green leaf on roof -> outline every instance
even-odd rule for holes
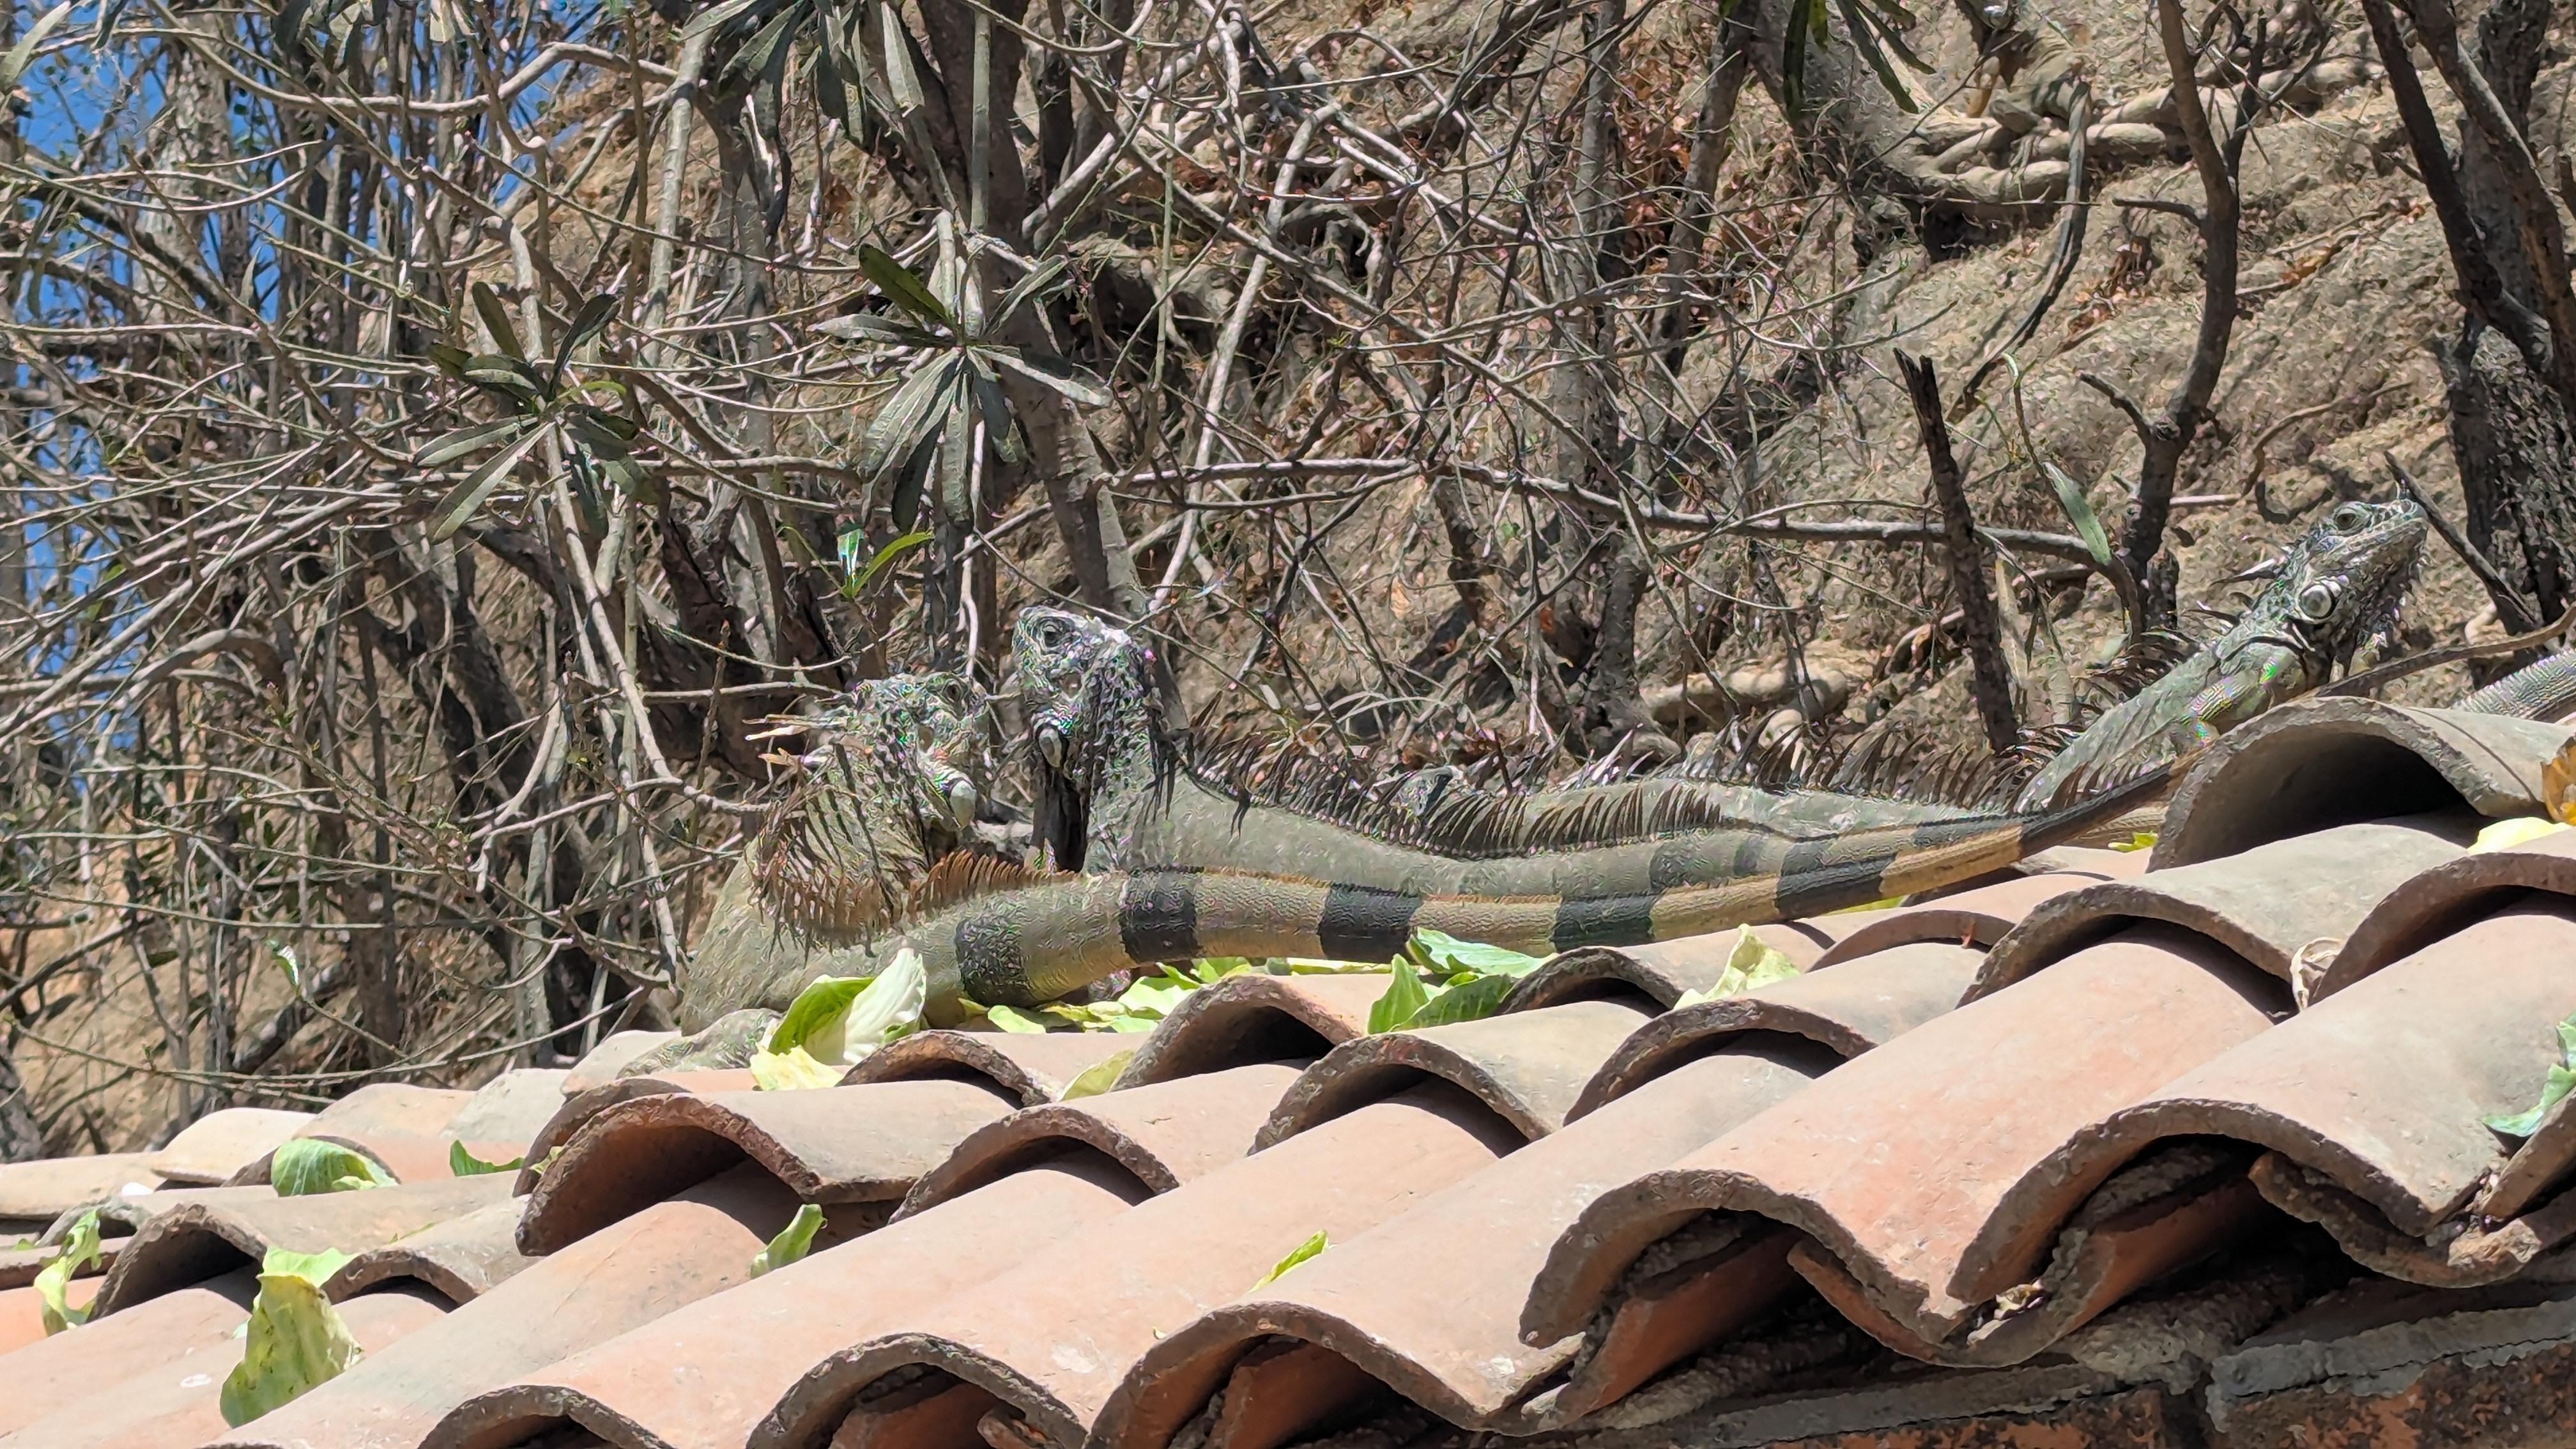
[[[1487,944],[1462,940],[1433,929],[1418,928],[1408,943],[1406,954],[1422,966],[1442,968],[1449,972],[1470,971],[1483,975],[1523,976],[1544,962],[1545,958]]]
[[[69,1283],[84,1268],[97,1265],[102,1259],[98,1212],[91,1208],[74,1221],[59,1252],[37,1273],[34,1284],[39,1300],[41,1325],[48,1336],[86,1322],[90,1311],[70,1305],[67,1298]]]
[[[1727,962],[1715,983],[1704,989],[1685,992],[1674,1002],[1674,1010],[1738,995],[1799,975],[1801,969],[1784,953],[1762,941],[1750,925],[1739,926]]]
[[[2152,850],[2157,843],[2158,837],[2155,832],[2140,831],[2134,833],[2129,841],[2111,843],[2108,848],[2114,851],[2129,853]]]
[[[277,1409],[346,1371],[362,1356],[357,1344],[320,1285],[347,1255],[332,1253],[304,1255],[272,1251],[261,1268],[258,1291],[247,1322],[243,1357],[221,1386],[219,1408],[228,1425],[237,1427]]]
[[[1299,1265],[1318,1256],[1330,1246],[1326,1232],[1318,1231],[1284,1256],[1259,1280],[1252,1285],[1252,1290],[1258,1290],[1274,1282]]]
[[[886,1043],[919,1028],[926,999],[926,973],[918,952],[905,947],[874,977],[820,977],[800,993],[769,1036],[767,1053],[781,1056],[799,1049],[818,1064],[849,1066]]]
[[[1367,1032],[1372,1035],[1394,1030],[1408,1022],[1430,1002],[1430,994],[1410,960],[1399,959],[1394,964],[1387,989],[1372,1006],[1366,1024]]]
[[[277,1195],[287,1197],[324,1194],[393,1185],[396,1180],[372,1159],[344,1145],[317,1138],[290,1139],[275,1150],[271,1162],[271,1181]]]
[[[1177,980],[1169,976],[1158,975],[1139,978],[1123,991],[1115,1002],[1123,1013],[1158,1018],[1165,1016],[1198,988],[1195,982]]]
[[[524,1155],[500,1162],[485,1161],[474,1156],[462,1141],[451,1141],[449,1160],[452,1176],[461,1177],[484,1175],[516,1170],[524,1163]]]
[[[803,1259],[809,1252],[814,1238],[823,1221],[822,1211],[813,1203],[801,1203],[793,1219],[751,1260],[750,1275],[755,1278]]]
[[[2552,1110],[2576,1088],[2576,1014],[2557,1025],[2557,1040],[2561,1060],[2549,1068],[2536,1104],[2523,1113],[2485,1117],[2484,1125],[2502,1135],[2519,1139],[2530,1137]]]
[[[765,1051],[754,1052],[749,1065],[757,1091],[810,1090],[837,1086],[847,1071],[846,1067],[819,1062],[800,1045],[782,1053]]]
[[[1042,1034],[1048,1030],[1046,1025],[1006,1005],[995,1005],[986,1009],[985,1015],[988,1022],[1003,1032],[1022,1034]]]
[[[317,1288],[324,1287],[332,1277],[352,1260],[354,1255],[333,1248],[309,1254],[280,1248],[270,1248],[265,1252],[260,1270],[262,1275],[290,1275],[303,1278]]]
[[[1060,1099],[1068,1101],[1101,1094],[1111,1091],[1135,1055],[1135,1047],[1114,1052],[1080,1073],[1067,1085]]]
[[[1438,994],[1402,1025],[1406,1029],[1417,1029],[1482,1019],[1498,1012],[1516,984],[1514,976],[1497,974],[1472,977]]]

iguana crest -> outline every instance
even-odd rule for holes
[[[1274,741],[1242,738],[1187,744],[1164,722],[1152,684],[1152,654],[1131,635],[1096,619],[1032,604],[1017,617],[1013,640],[1014,666],[1038,782],[1038,832],[1050,862],[1060,869],[1116,869],[1127,863],[1122,847],[1145,812],[1169,798],[1171,782],[1181,773],[1241,806],[1275,806],[1398,846],[1465,861],[1653,840],[1673,832],[1738,824],[1732,810],[1705,792],[1688,790],[1594,795],[1578,791],[1552,797],[1497,795],[1459,789],[1384,794],[1346,761],[1315,753],[1280,753]],[[1110,858],[1093,858],[1093,848],[1104,845]]]
[[[790,787],[774,807],[749,853],[754,885],[780,926],[811,942],[860,941],[909,913],[934,864],[969,841],[981,795],[970,769],[975,757],[975,727],[952,697],[959,684],[952,676],[900,676],[865,682],[813,720]]]

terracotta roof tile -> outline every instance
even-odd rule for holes
[[[1300,1432],[1328,1419],[1342,1394],[1363,1393],[1383,1382],[1459,1424],[1525,1431],[1529,1415],[1508,1413],[1534,1384],[1572,1359],[1578,1341],[1569,1337],[1532,1349],[1518,1338],[1524,1288],[1560,1232],[1598,1189],[1666,1164],[1806,1084],[1805,1073],[1754,1050],[1703,1056],[1571,1126],[1536,1141],[1263,1287],[1199,1317],[1153,1346],[1127,1375],[1103,1410],[1095,1443],[1103,1449],[1161,1449],[1221,1386],[1235,1413],[1246,1395],[1227,1383],[1243,1353],[1276,1334],[1319,1346],[1361,1370],[1297,1385],[1300,1415],[1279,1429]],[[1261,1437],[1238,1428],[1229,1443]]]
[[[1123,1051],[1131,1051],[1139,1044],[1133,1035],[1110,1032],[1031,1033],[928,1031],[907,1036],[863,1058],[843,1077],[844,1086],[886,1081],[969,1077],[984,1080],[1027,1107],[1058,1099],[1082,1072]]]
[[[787,1416],[836,1419],[848,1402],[828,1387],[831,1355],[883,1327],[889,1318],[1010,1271],[1080,1229],[1121,1213],[1145,1192],[1121,1170],[1078,1152],[1032,1166],[685,1309],[477,1397],[450,1415],[428,1442],[441,1445],[510,1442],[572,1419],[620,1446],[741,1446],[754,1425],[788,1397]],[[795,1393],[810,1371],[821,1386]]]
[[[331,1281],[333,1296],[347,1296],[410,1283],[434,1292],[452,1305],[473,1300],[535,1261],[517,1250],[516,1231],[525,1202],[514,1196],[430,1226],[386,1244],[359,1252]]]
[[[1711,988],[1723,972],[1735,942],[1734,932],[1618,948],[1584,948],[1559,954],[1527,975],[1509,997],[1508,1008],[1515,1011],[1605,995],[1624,994],[1657,1008],[1668,1008],[1684,993]],[[1819,960],[1843,935],[1860,930],[1894,912],[1869,912],[1754,927],[1754,936],[1804,969]]]
[[[1431,1028],[1362,1036],[1339,1045],[1300,1075],[1278,1104],[1256,1143],[1265,1147],[1427,1076],[1462,1088],[1532,1140],[1558,1129],[1594,1070],[1652,1014],[1626,1001],[1588,1000]]]
[[[520,1249],[535,1256],[550,1253],[749,1157],[805,1202],[894,1202],[972,1132],[1011,1111],[1009,1100],[986,1084],[925,1080],[786,1092],[662,1093],[634,1097],[603,1110],[577,1131],[531,1193],[519,1230]]]
[[[256,1268],[267,1250],[278,1248],[307,1253],[334,1250],[353,1254],[384,1245],[509,1198],[507,1179],[489,1175],[295,1197],[204,1192],[171,1194],[177,1200],[142,1225],[121,1252],[99,1295],[99,1312],[114,1315],[163,1294],[242,1267]]]
[[[8,1436],[8,1449],[180,1449],[221,1436],[227,1428],[219,1407],[223,1381],[240,1359],[245,1340],[228,1336],[61,1406]],[[340,1305],[340,1317],[363,1353],[376,1353],[443,1316],[448,1306],[434,1295],[411,1291],[372,1293]]]
[[[1984,963],[1983,951],[1941,941],[1915,941],[1809,971],[1749,993],[1697,1003],[1650,1018],[1618,1046],[1584,1086],[1569,1116],[1578,1118],[1686,1060],[1721,1048],[1731,1038],[1755,1034],[1804,1039],[1837,1057],[1854,1056],[1951,1009]]]
[[[751,1072],[745,1070],[669,1073],[612,1079],[568,1093],[547,1120],[529,1139],[515,1190],[522,1195],[533,1192],[541,1176],[540,1168],[579,1128],[608,1107],[638,1097],[670,1092],[708,1093],[756,1090]]]
[[[443,1415],[465,1400],[717,1292],[749,1281],[751,1260],[794,1214],[795,1199],[769,1172],[748,1163],[605,1227],[525,1268],[468,1303],[280,1409],[222,1437],[220,1444],[278,1449],[414,1449]]]
[[[332,1104],[295,1132],[294,1137],[326,1140],[354,1149],[375,1161],[398,1181],[412,1182],[451,1176],[448,1126],[475,1096],[473,1092],[391,1083],[372,1083]],[[268,1182],[269,1154],[264,1152],[227,1180],[235,1186]]]
[[[0,1435],[8,1434],[62,1407],[148,1371],[204,1354],[205,1363],[221,1359],[235,1329],[244,1322],[257,1285],[253,1271],[240,1270],[164,1295],[127,1312],[108,1315],[78,1329],[41,1338],[0,1358],[0,1377],[10,1391],[0,1395]]]
[[[1155,1031],[1143,1039],[1118,1083],[1124,1088],[1256,1062],[1314,1059],[1342,1042],[1365,1034],[1369,1009],[1386,989],[1383,975],[1237,975],[1190,994]]]
[[[1036,1160],[1082,1146],[1103,1154],[1152,1192],[1166,1191],[1244,1156],[1286,1090],[1299,1079],[1299,1067],[1284,1063],[1261,1063],[1024,1109],[974,1132],[940,1165],[918,1181],[895,1213],[900,1219],[996,1180]]]
[[[2291,980],[2293,960],[2313,942],[2343,942],[2389,892],[2419,874],[2457,859],[2484,821],[2467,810],[2453,810],[2397,819],[2340,826],[2264,844],[2223,859],[2156,871],[2132,880],[2107,882],[2057,896],[2036,908],[1996,944],[1970,998],[1988,993],[2133,920],[2164,922],[2198,933],[2284,981]]]
[[[63,1214],[120,1194],[128,1185],[156,1188],[161,1180],[150,1168],[154,1153],[128,1153],[81,1157],[57,1158],[0,1165],[0,1230],[23,1231],[30,1226],[41,1228]]]
[[[1904,1329],[1896,1348],[1920,1357],[1974,1324],[1984,1300],[1962,1285],[2031,1270],[2028,1253],[2001,1259],[1993,1243],[2025,1244],[2029,1233],[1997,1232],[1996,1216],[2010,1201],[2013,1227],[2051,1229],[2077,1207],[2083,1188],[2013,1192],[2065,1143],[2230,1045],[2264,1031],[2289,1005],[2284,987],[2204,940],[2164,927],[2136,927],[1861,1055],[1699,1152],[1604,1196],[1564,1235],[1533,1288],[1530,1328],[1554,1336],[1577,1330],[1643,1249],[1706,1211],[1747,1211],[1805,1233],[1813,1242],[1796,1264],[1821,1291],[1866,1297],[1886,1324]]]
[[[834,1362],[830,1389],[857,1392],[892,1373],[926,1368],[978,1387],[1029,1431],[1061,1446],[1079,1445],[1106,1398],[1147,1348],[1197,1315],[1250,1289],[1287,1254],[1318,1232],[1344,1242],[1493,1162],[1523,1140],[1517,1132],[1445,1082],[1363,1106],[1057,1242],[1049,1261],[1083,1268],[997,1280],[906,1316]],[[763,1433],[752,1442],[765,1447],[787,1443]]]
[[[174,1186],[219,1185],[308,1125],[317,1114],[299,1111],[238,1107],[217,1110],[181,1129],[164,1148],[151,1156],[150,1166],[160,1179]]]

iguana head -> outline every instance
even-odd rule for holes
[[[808,749],[795,759],[796,779],[763,828],[750,857],[761,896],[783,925],[810,938],[861,938],[900,907],[936,860],[968,843],[982,796],[975,776],[976,734],[971,717],[956,703],[961,683],[950,675],[904,675],[866,682],[808,722]]]
[[[1105,792],[1122,794],[1151,780],[1161,748],[1149,648],[1128,633],[1097,619],[1042,605],[1028,605],[1018,614],[1013,633],[1013,668],[1036,782],[1036,830],[1052,864],[1061,869],[1083,869],[1089,837]]]
[[[2347,666],[2364,642],[2391,643],[2401,605],[2414,579],[2428,527],[2423,510],[2412,500],[2386,503],[2344,502],[2256,577],[2268,572],[2270,581],[2248,610],[2309,656]]]

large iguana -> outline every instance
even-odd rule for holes
[[[1171,866],[1240,870],[1416,893],[1617,896],[1773,873],[1801,849],[1860,828],[1893,828],[1963,811],[1815,792],[1783,796],[1715,782],[1644,779],[1569,791],[1512,796],[1453,790],[1413,809],[1391,805],[1330,764],[1288,765],[1255,780],[1232,770],[1223,754],[1196,752],[1163,722],[1151,683],[1151,655],[1129,634],[1086,616],[1035,605],[1023,609],[1013,629],[1014,668],[1036,774],[1038,835],[1052,867],[1090,872]]]
[[[2428,524],[2420,506],[2402,499],[2388,504],[2345,503],[2276,558],[2240,577],[2269,580],[2229,629],[2193,651],[2154,683],[2099,717],[2030,779],[2013,803],[2025,812],[2053,804],[2076,782],[2106,770],[2144,765],[2197,747],[2282,701],[2314,689],[2367,642],[2392,638],[2398,611],[2417,571]]]
[[[920,918],[879,944],[878,960],[907,947],[920,953],[929,980],[926,1011],[933,1024],[953,1024],[976,1004],[1025,1006],[1055,999],[1126,967],[1212,955],[1321,957],[1358,961],[1390,961],[1422,927],[1538,955],[1584,946],[1630,945],[1825,912],[1974,878],[2081,835],[2163,789],[2179,761],[2166,761],[2120,787],[2042,815],[2003,814],[1853,831],[1796,845],[1774,866],[1740,872],[1720,883],[1673,886],[1589,897],[1412,892],[1230,870],[1146,868],[1097,874],[1032,874],[990,859],[936,867],[919,898]],[[776,1006],[795,993],[792,981],[767,1000]]]
[[[955,681],[944,676],[902,676],[861,683],[849,697],[813,717],[793,784],[774,807],[719,892],[680,983],[681,1025],[691,1031],[767,995],[772,982],[865,971],[865,941],[909,907],[933,862],[970,845],[981,794],[972,772],[976,746],[972,721],[951,696]],[[681,1064],[656,1055],[637,1069],[660,1070]],[[741,1065],[699,1057],[690,1066]]]

